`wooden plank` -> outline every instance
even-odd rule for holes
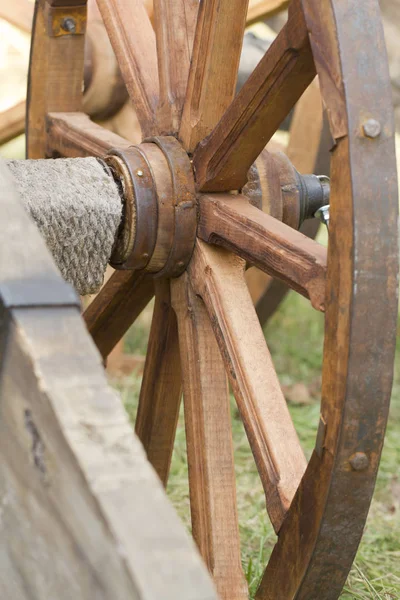
[[[105,359],[150,301],[154,294],[154,288],[152,280],[144,274],[131,271],[116,271],[106,283],[85,311],[84,316],[89,332],[102,356]]]
[[[25,117],[26,105],[25,101],[22,101],[12,107],[0,113],[0,145],[4,144],[16,137],[24,133],[25,127]]]
[[[158,65],[160,86],[160,96],[157,114],[157,119],[160,131],[164,135],[176,134],[179,130],[188,80],[194,35],[198,9],[198,0],[154,0],[154,18],[157,46]]]
[[[11,330],[1,385],[1,423],[0,496],[10,500],[3,506],[0,551],[5,571],[0,585],[5,597],[22,600],[56,597],[61,600],[102,598],[123,600],[163,598],[217,599],[212,584],[181,522],[165,496],[139,442],[135,437],[121,401],[107,385],[98,356],[89,340],[77,311],[62,309],[18,310]]]
[[[1,591],[5,598],[16,600],[55,598],[60,600],[101,598],[105,600],[153,600],[157,598],[201,600],[216,600],[214,588],[186,531],[166,497],[156,475],[146,459],[141,445],[134,435],[120,398],[107,385],[100,358],[86,332],[78,307],[51,306],[52,293],[63,283],[39,233],[14,193],[4,166],[0,164],[0,220],[8,225],[0,229],[0,294],[7,284],[28,286],[20,297],[20,304],[36,300],[26,291],[30,287],[37,299],[41,284],[46,285],[45,306],[13,307],[7,310],[10,321],[7,340],[0,355],[0,495],[2,502],[0,549],[2,564]]]
[[[288,8],[290,0],[250,0],[249,5],[247,16],[247,26],[251,25],[257,22],[265,20],[284,10]]]
[[[158,130],[155,120],[155,112],[159,94],[157,60],[155,35],[147,12],[142,0],[98,0],[97,3],[101,13],[123,77],[141,126],[143,137],[157,134]]]
[[[135,425],[135,430],[144,447],[148,458],[166,488],[171,461],[179,412],[181,396],[181,376],[178,334],[176,316],[170,304],[170,284],[167,279],[156,283],[156,298],[139,400],[138,410]]]
[[[27,157],[32,158],[46,158],[47,147],[46,114],[51,111],[74,112],[82,110],[82,86],[84,70],[84,35],[63,35],[55,37],[48,34],[47,25],[52,3],[42,3],[36,2],[31,48],[27,98]],[[84,23],[86,0],[74,0],[69,3],[68,11],[77,10]]]
[[[248,600],[248,591],[241,564],[236,498],[235,477],[228,388],[226,375],[220,353],[203,303],[194,293],[190,285],[187,272],[181,278],[171,281],[172,304],[177,314],[183,379],[183,385],[192,524],[192,531],[203,558],[214,578],[219,596],[222,600]]]
[[[105,156],[112,148],[127,148],[133,144],[125,139],[97,124],[91,121],[89,117],[85,114],[80,112],[74,113],[50,113],[47,117],[47,130],[48,134],[47,145],[49,154],[56,153],[64,157]]]
[[[248,0],[204,0],[200,3],[187,91],[179,136],[186,150],[192,152],[198,143],[211,132],[230,104],[234,96],[238,69],[247,13]]]
[[[204,191],[226,191],[240,189],[246,184],[248,170],[315,76],[315,69],[308,34],[299,0],[293,0],[290,6],[288,22],[279,34],[218,124],[206,140],[198,148],[193,158],[198,188]]]
[[[267,509],[275,531],[279,531],[305,471],[307,464],[284,398],[244,277],[245,261],[223,249],[214,248],[198,240],[189,271],[194,290],[204,300],[224,362],[260,475],[266,496]]]
[[[233,251],[251,264],[286,283],[290,287],[308,298],[316,310],[324,310],[325,302],[325,284],[327,261],[327,249],[318,243],[251,205],[246,197],[236,195],[215,194],[215,195],[201,195],[199,201],[200,215],[198,235],[204,241],[222,246]]]

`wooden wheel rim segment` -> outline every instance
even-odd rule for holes
[[[229,476],[232,470],[232,451],[220,425],[228,422],[226,404],[214,405],[215,388],[225,401],[228,393],[220,371],[223,360],[233,386],[267,496],[267,505],[279,537],[256,595],[257,599],[337,599],[357,550],[372,495],[381,452],[391,390],[397,311],[397,187],[390,88],[377,1],[294,0],[290,3],[288,24],[232,104],[238,54],[237,41],[243,33],[247,4],[245,0],[202,1],[195,26],[196,2],[184,4],[159,0],[155,5],[157,43],[141,2],[98,1],[126,83],[137,110],[144,137],[174,134],[193,155],[198,187],[212,191],[199,197],[200,237],[213,238],[205,215],[212,203],[227,217],[226,230],[218,232],[218,244],[241,253],[240,240],[234,246],[230,232],[241,216],[249,226],[260,218],[244,206],[242,197],[213,192],[244,185],[248,169],[282,119],[313,78],[315,64],[334,142],[331,165],[331,222],[325,296],[325,336],[321,415],[315,449],[307,467],[292,430],[273,448],[276,435],[260,417],[274,413],[251,377],[243,338],[238,337],[237,309],[228,301],[224,288],[224,268],[238,285],[238,296],[252,329],[248,336],[258,344],[260,339],[240,277],[244,265],[240,258],[198,240],[188,271],[170,285],[160,281],[136,426],[150,459],[164,483],[167,479],[180,395],[180,368],[183,373],[186,426],[192,445],[188,445],[191,488],[200,480],[208,486],[197,486],[191,497],[196,541],[214,577],[221,597],[227,600],[247,597],[238,556],[237,525],[227,523],[227,514],[236,519],[235,491]],[[81,110],[81,86],[83,67],[83,35],[49,36],[43,25],[41,4],[37,4],[31,59],[28,123],[28,151],[31,156],[106,154],[112,147],[127,147],[127,142],[100,130],[75,113]],[[106,354],[150,298],[148,278],[139,273],[115,273],[86,317],[97,346]],[[290,427],[268,352],[262,351],[262,365],[253,367],[279,405],[282,428]],[[178,326],[181,366],[168,361],[168,347],[176,348]],[[214,454],[218,450],[223,461],[221,488],[213,475],[218,467]],[[267,215],[258,229],[257,245],[272,223]],[[178,20],[182,29],[182,39],[165,35]],[[223,48],[231,50],[231,62],[217,59]],[[182,96],[182,73],[189,78],[186,97]],[[205,410],[213,410],[215,428],[204,417]],[[160,125],[156,117],[158,95],[163,109]],[[158,91],[156,50],[163,84]],[[319,283],[325,267],[321,258],[316,276]],[[63,78],[58,82],[59,57],[63,57]],[[160,382],[151,384],[151,373],[162,373]],[[39,64],[40,48],[47,48],[46,58]],[[292,236],[291,253],[299,242],[298,234]],[[313,241],[301,256],[313,255]],[[193,390],[198,391],[201,403],[192,402]],[[157,347],[156,339],[163,339],[163,355]],[[217,490],[223,500],[206,495]],[[136,27],[139,37],[125,35]],[[50,10],[60,2],[43,3]],[[134,287],[138,296],[126,298]],[[277,225],[282,237],[288,229]],[[221,447],[212,445],[220,435]],[[211,358],[215,367],[206,373]],[[194,39],[192,57],[187,51]],[[301,292],[312,297],[314,290]],[[179,57],[179,77],[175,68]]]

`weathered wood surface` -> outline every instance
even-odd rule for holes
[[[306,468],[307,464],[284,398],[244,277],[245,261],[222,249],[212,248],[199,239],[189,271],[195,292],[201,296],[206,306],[244,425],[266,495],[267,510],[275,530],[279,531]]]
[[[133,271],[116,271],[106,283],[83,314],[88,329],[104,360],[154,296],[154,288],[153,281],[141,273]]]
[[[234,96],[248,4],[248,0],[205,0],[200,3],[195,36],[187,90],[179,136],[186,150],[191,153],[200,141],[211,132],[230,104]]]
[[[2,500],[0,551],[3,573],[0,584],[1,597],[19,600],[41,600],[45,598],[124,599],[187,598],[192,600],[217,599],[214,589],[193,545],[166,497],[155,473],[147,461],[140,443],[134,435],[121,401],[107,385],[99,356],[86,332],[77,307],[57,305],[16,307],[9,309],[9,336],[2,343],[0,386],[1,419],[0,430],[0,493]],[[12,191],[12,187],[0,164],[0,215],[9,226],[0,230],[0,286],[46,282],[49,299],[52,292],[62,281],[40,235]],[[29,297],[22,295],[22,302],[26,305]]]
[[[229,396],[226,373],[207,313],[202,301],[195,295],[186,272],[171,284],[172,305],[177,314],[183,381],[183,389],[189,477],[192,531],[202,556],[215,581],[221,600],[248,600],[248,590],[241,564],[232,437],[230,415]]]
[[[198,0],[154,0],[154,21],[156,36],[160,90],[160,95],[157,116],[160,132],[167,135],[176,134],[179,130],[189,73],[198,9]]]
[[[198,236],[206,242],[213,243],[233,251],[254,266],[283,281],[290,287],[308,298],[316,310],[324,310],[325,302],[325,286],[327,253],[326,248],[295,230],[253,206],[249,203],[247,198],[237,195],[212,194],[200,196],[199,203],[200,214]]]
[[[322,92],[336,146],[332,156],[331,183],[331,221],[329,245],[320,436],[319,441],[281,531],[257,595],[258,600],[296,597],[300,600],[320,597],[322,588],[328,600],[337,598],[343,586],[362,534],[372,494],[382,446],[391,390],[397,313],[398,240],[397,235],[398,200],[389,77],[385,63],[385,49],[377,1],[367,0],[363,3],[304,0],[308,26],[313,32],[313,49]],[[366,116],[373,115],[381,124],[383,133],[376,139],[366,139],[360,132]],[[366,469],[355,471],[348,462],[355,452],[363,452],[367,458]],[[354,52],[355,36],[364,53]],[[289,578],[287,566],[290,562],[293,566]]]
[[[284,119],[316,75],[308,34],[299,0],[294,0],[290,6],[288,22],[279,34],[215,128],[206,140],[200,144],[193,157],[198,188],[205,191],[226,191],[240,189],[245,185],[249,169]]]
[[[155,118],[155,112],[159,96],[157,59],[155,35],[147,12],[142,0],[98,0],[98,6],[108,33],[124,80],[130,96],[133,102],[141,127],[143,137],[159,133]]]
[[[175,313],[171,307],[170,290],[170,283],[167,279],[156,283],[156,298],[151,327],[135,425],[135,430],[145,449],[148,458],[166,488],[167,484],[175,438],[181,398],[181,374],[177,322]]]
[[[37,2],[35,6],[34,22],[31,48],[27,98],[27,157],[32,158],[42,158],[46,157],[47,147],[46,116],[48,112],[54,111],[67,112],[76,112],[82,110],[82,87],[84,68],[84,35],[65,35],[54,37],[48,35],[46,24],[47,13],[55,2],[48,2],[44,4]],[[86,0],[69,0],[69,10],[79,8],[81,16],[85,14]]]
[[[91,156],[104,156],[113,148],[123,149],[132,146],[131,142],[95,123],[84,113],[80,112],[71,112],[69,113],[49,113],[46,120],[47,124],[47,147],[49,153],[55,152],[64,157]]]

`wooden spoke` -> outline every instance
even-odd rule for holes
[[[178,337],[176,316],[170,304],[170,284],[168,280],[156,283],[156,298],[139,401],[135,430],[144,447],[148,458],[165,486],[167,485],[178,417],[179,413],[181,393],[181,376]]]
[[[143,137],[157,134],[158,130],[155,121],[155,112],[158,99],[158,76],[155,35],[147,12],[142,0],[96,0],[100,10],[120,67],[122,75],[136,111],[141,127]]]
[[[82,113],[50,113],[47,118],[48,146],[48,154],[55,153],[65,157],[103,156],[113,148],[127,148],[132,145],[129,141],[119,136],[92,122],[86,114]]]
[[[232,195],[217,194],[213,195],[202,195],[199,202],[200,214],[198,236],[206,242],[217,244],[233,251],[253,265],[284,282],[290,287],[308,298],[316,310],[324,310],[325,302],[325,284],[327,257],[327,249],[311,239],[251,205],[246,197]]]
[[[241,565],[240,548],[237,515],[235,480],[228,386],[225,370],[206,310],[202,302],[194,293],[190,285],[187,272],[179,280],[173,280],[171,290],[173,306],[177,314],[183,378],[183,387],[189,473],[190,495],[193,534],[204,560],[214,577],[221,600],[247,600],[248,592]]]
[[[286,152],[289,159],[300,173],[305,174],[314,173],[320,149],[320,145],[324,122],[323,110],[318,78],[315,78],[298,102],[295,108],[291,125],[289,141]],[[307,139],[307,151],[305,151],[304,143]]]
[[[25,101],[23,101],[0,113],[0,145],[4,144],[14,138],[23,133],[25,129],[25,117],[26,105]]]
[[[204,0],[200,3],[187,91],[184,107],[181,127],[179,136],[188,152],[192,152],[200,140],[209,134],[218,122],[230,104],[234,95],[246,18],[248,0]]]
[[[104,360],[150,301],[154,294],[154,286],[152,280],[144,275],[133,271],[116,271],[106,283],[83,314],[90,333]]]
[[[244,277],[245,261],[222,249],[213,248],[199,240],[189,270],[195,292],[201,296],[206,306],[238,405],[266,494],[267,510],[275,530],[279,531],[306,468],[307,464],[295,430],[269,353],[264,338]]]
[[[198,0],[154,0],[154,16],[157,45],[158,64],[160,87],[160,99],[157,113],[159,129],[162,134],[176,134],[179,130],[188,80],[195,28],[198,9]]]
[[[294,105],[315,76],[315,69],[308,34],[299,0],[292,0],[290,7],[288,21],[209,137],[200,145],[194,155],[194,163],[198,188],[207,191],[225,191],[242,188],[246,183],[248,170]]]
[[[289,7],[290,0],[250,0],[249,5],[247,16],[247,25],[251,25],[257,22],[267,19],[284,10]]]

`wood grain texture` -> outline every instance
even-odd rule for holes
[[[250,0],[249,5],[247,16],[247,26],[251,25],[257,22],[265,20],[284,10],[288,8],[290,0]]]
[[[187,445],[192,526],[193,535],[203,558],[214,579],[221,600],[248,600],[248,591],[241,564],[236,497],[235,477],[228,387],[225,370],[207,313],[202,302],[192,290],[187,273],[171,282],[172,303],[177,315],[182,369],[186,435]]]
[[[46,115],[52,111],[71,112],[82,111],[82,87],[84,68],[84,35],[63,35],[59,37],[51,37],[47,34],[45,10],[49,9],[49,4],[36,2],[34,16],[28,81],[27,104],[27,157],[31,159],[46,157],[47,149]],[[74,6],[78,4],[85,8],[85,0],[76,0],[69,5]]]
[[[329,246],[321,414],[326,430],[312,456],[303,480],[286,519],[256,597],[260,600],[271,600],[277,597],[304,600],[321,597],[322,589],[326,600],[339,598],[363,532],[377,473],[391,393],[397,313],[398,233],[398,195],[393,133],[393,118],[385,46],[377,1],[367,0],[361,4],[352,0],[345,2],[309,0],[303,2],[318,72],[322,94],[336,144],[332,153]],[[382,134],[372,141],[362,135],[362,122],[372,116],[381,123]],[[365,452],[368,464],[363,471],[354,471],[349,462],[354,452]],[[287,563],[294,565],[288,577]],[[363,48],[363,52],[355,52],[354,47]]]
[[[211,132],[230,104],[234,96],[246,18],[248,0],[203,0],[200,4],[199,9],[188,84],[179,136],[186,150],[192,153],[198,143]]]
[[[284,398],[244,277],[245,261],[223,249],[214,248],[198,240],[189,271],[194,290],[204,301],[224,362],[260,475],[266,496],[267,510],[275,531],[279,531],[305,471],[307,464]]]
[[[324,310],[325,302],[325,286],[327,253],[326,248],[297,231],[251,205],[245,197],[234,195],[215,194],[215,195],[201,195],[199,201],[200,215],[198,236],[206,242],[213,243],[231,250],[254,266],[283,281],[290,287],[308,298],[316,310]]]
[[[315,76],[315,69],[308,34],[299,0],[294,0],[290,6],[288,21],[240,91],[231,105],[207,139],[198,146],[193,158],[198,188],[204,191],[226,191],[240,189],[246,184],[248,170],[279,127],[282,122]]]
[[[75,113],[50,113],[47,117],[47,152],[51,155],[55,153],[64,157],[104,156],[113,148],[125,149],[131,146],[131,142],[95,123],[84,113],[79,112]]]
[[[160,90],[159,106],[157,112],[157,119],[160,132],[164,135],[177,134],[179,130],[188,80],[192,52],[193,42],[199,4],[197,0],[154,0],[154,21],[156,36]]]
[[[159,96],[156,45],[154,32],[147,12],[142,0],[98,0],[97,4],[100,10],[124,80],[140,123],[143,137],[157,134],[158,130],[155,119],[155,112]]]
[[[3,168],[0,164],[0,219],[9,226],[0,229],[0,294],[8,284],[27,286],[19,302],[6,310],[9,319],[8,336],[0,355],[0,493],[2,500],[0,551],[3,572],[0,583],[0,596],[15,600],[72,599],[91,599],[152,600],[156,598],[203,600],[216,600],[214,589],[194,547],[167,498],[132,429],[120,398],[107,385],[100,358],[86,331],[77,307],[52,305],[53,292],[63,283],[39,233],[13,191],[7,175],[3,178]],[[44,306],[26,306],[35,300],[27,290],[33,290],[36,297],[41,284],[45,285]],[[1,320],[3,326],[4,309],[1,305]]]
[[[16,137],[24,133],[25,127],[25,122],[26,104],[24,100],[4,111],[0,112],[0,145],[4,144]]]
[[[170,283],[167,279],[155,283],[156,297],[139,400],[138,410],[135,425],[135,430],[144,447],[148,459],[153,466],[165,488],[167,484],[171,461],[179,412],[181,396],[181,374],[177,323],[175,314],[170,303]]]
[[[154,296],[154,288],[152,280],[144,274],[133,271],[116,271],[105,284],[84,313],[84,317],[88,330],[104,360]]]

